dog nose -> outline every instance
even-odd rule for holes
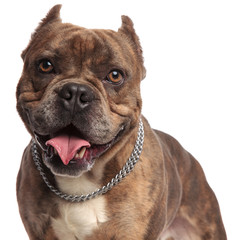
[[[94,93],[92,89],[86,85],[74,83],[66,83],[62,88],[59,93],[59,95],[60,99],[63,104],[64,108],[69,111],[73,114],[74,113],[82,110],[88,106],[94,99]]]

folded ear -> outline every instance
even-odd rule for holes
[[[143,74],[142,78],[144,78],[146,73],[146,71],[143,65],[143,60],[141,44],[140,43],[139,38],[136,33],[134,27],[132,20],[127,16],[123,15],[122,18],[122,24],[120,28],[119,27],[118,32],[126,37],[132,42],[139,59],[141,61],[143,68]]]
[[[45,18],[43,18],[39,25],[36,29],[34,33],[32,34],[30,42],[27,48],[23,51],[21,55],[22,59],[24,59],[29,46],[31,43],[31,42],[40,30],[45,26],[54,22],[61,22],[60,14],[60,10],[62,6],[61,4],[57,5],[56,5],[50,9]]]

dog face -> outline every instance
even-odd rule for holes
[[[114,146],[127,133],[136,126],[141,110],[140,82],[145,76],[142,53],[138,38],[134,31],[132,21],[126,16],[122,16],[122,25],[117,32],[109,30],[90,30],[70,24],[62,23],[59,14],[61,6],[57,5],[51,9],[33,34],[29,44],[22,54],[24,62],[23,72],[17,88],[17,109],[28,130],[33,137],[37,138],[40,145],[49,152],[44,159],[44,163],[50,168],[53,173],[58,175],[79,176],[85,171],[90,170],[94,163],[95,159],[100,158]]]

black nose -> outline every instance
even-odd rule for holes
[[[86,85],[73,83],[66,83],[62,88],[59,93],[59,96],[62,103],[65,109],[71,112],[72,114],[82,110],[89,106],[94,99],[94,93],[92,89]]]

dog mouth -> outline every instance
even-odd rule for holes
[[[59,174],[76,175],[76,172],[89,171],[94,164],[96,158],[98,158],[102,155],[115,143],[116,143],[122,134],[125,128],[124,126],[120,127],[115,137],[109,142],[102,144],[95,144],[87,140],[82,138],[80,132],[77,128],[72,125],[70,125],[55,133],[44,136],[34,132],[37,143],[41,147],[45,154],[45,163],[55,174]]]

